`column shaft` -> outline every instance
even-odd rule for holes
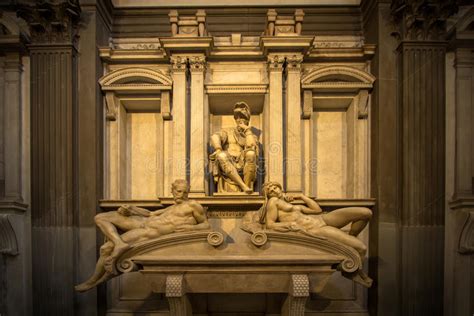
[[[171,182],[177,179],[186,179],[187,172],[187,165],[186,140],[187,132],[186,123],[187,119],[186,102],[186,68],[185,61],[183,61],[181,57],[172,58],[173,66],[172,79],[173,77],[173,98],[172,102],[173,106],[172,111],[174,127],[173,128],[173,142],[172,149],[173,157]]]
[[[204,80],[205,62],[204,57],[196,57],[190,61],[191,77],[191,106],[190,129],[190,179],[191,193],[200,195],[204,195],[205,191],[205,168],[207,157],[206,149],[205,130],[204,125],[206,121],[204,105]]]
[[[276,181],[284,185],[283,178],[284,180],[283,141],[283,98],[282,94],[283,88],[282,75],[284,58],[280,56],[269,57],[269,94],[268,113],[267,117],[269,121],[267,125],[268,127],[268,137],[266,137],[267,145],[266,143],[265,149],[267,153],[266,169],[267,181]]]
[[[73,166],[74,130],[73,116],[75,111],[74,101],[75,81],[75,51],[73,46],[31,46],[31,120],[32,190],[32,241],[34,310],[37,315],[65,314],[74,315],[74,228],[73,199],[74,195]]]
[[[473,76],[474,60],[471,53],[472,49],[458,49],[456,52],[456,146],[456,155],[455,192],[455,196],[474,196],[474,129],[472,125],[474,118],[474,103],[473,99],[474,95],[473,88],[474,80]]]
[[[5,189],[5,198],[10,200],[23,201],[22,195],[21,168],[22,157],[21,152],[21,129],[22,125],[21,112],[21,67],[19,54],[11,54],[6,57],[4,68],[4,76],[5,80],[4,85],[4,129],[3,133],[4,137],[4,155]]]
[[[286,104],[286,126],[287,130],[286,137],[286,156],[285,163],[287,192],[303,192],[303,154],[301,110],[301,90],[300,92],[301,71],[299,63],[287,65],[286,95],[287,99]]]

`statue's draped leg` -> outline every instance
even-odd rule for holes
[[[244,183],[239,174],[237,168],[233,165],[232,160],[233,159],[226,154],[227,153],[221,152],[223,153],[219,153],[216,157],[221,169],[224,174],[223,176],[224,176],[230,179],[244,191],[246,191],[250,190],[248,186]]]
[[[244,181],[247,186],[251,188],[253,188],[254,183],[256,179],[257,165],[256,166],[257,157],[257,153],[252,149],[248,149],[245,151],[244,158],[244,165],[243,169]]]

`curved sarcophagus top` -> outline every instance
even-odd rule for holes
[[[318,293],[323,289],[332,273],[338,270],[349,273],[359,270],[363,264],[359,254],[353,249],[342,244],[322,238],[309,237],[298,233],[258,232],[247,236],[247,243],[232,243],[232,237],[218,232],[200,231],[173,234],[136,244],[118,258],[116,265],[117,270],[123,272],[140,271],[151,281],[155,292],[166,293],[166,278],[170,275],[178,274],[183,275],[187,285],[194,293],[261,292],[287,293],[292,275],[303,274],[309,276],[309,292]],[[226,279],[225,283],[215,281],[225,275]]]

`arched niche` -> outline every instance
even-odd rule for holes
[[[105,95],[106,122],[105,127],[106,142],[105,157],[106,162],[105,195],[107,199],[154,199],[158,196],[163,195],[164,185],[163,177],[165,168],[164,155],[165,146],[164,142],[164,121],[171,120],[170,101],[170,92],[172,88],[172,79],[159,69],[140,67],[126,67],[112,71],[101,78],[99,83]]]
[[[370,110],[370,92],[376,79],[373,75],[361,69],[351,65],[329,65],[311,69],[303,76],[301,82],[303,93],[303,119],[309,120],[306,131],[307,146],[311,148],[306,159],[315,163],[311,165],[317,169],[309,172],[308,179],[312,192],[319,198],[369,198],[369,151],[370,147],[369,136],[369,123],[368,118]]]
[[[223,129],[232,128],[235,126],[233,111],[234,105],[238,102],[244,102],[248,104],[250,108],[251,114],[250,124],[253,132],[258,138],[260,144],[259,153],[260,157],[263,157],[263,136],[262,134],[264,122],[263,115],[266,102],[267,103],[268,83],[240,84],[229,84],[206,84],[205,87],[207,108],[209,108],[209,120],[206,138],[209,140],[211,135]],[[264,179],[264,171],[263,158],[259,162],[259,171],[255,185],[255,191],[260,192]],[[208,181],[210,183],[209,190],[210,194],[215,194],[218,190],[210,173]],[[208,144],[207,149],[209,154],[215,150]]]

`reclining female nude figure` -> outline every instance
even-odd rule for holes
[[[292,200],[282,192],[282,186],[276,182],[266,182],[263,187],[263,191],[266,201],[259,214],[259,221],[265,228],[282,232],[300,232],[313,237],[320,238],[327,238],[341,243],[353,248],[359,252],[361,258],[365,257],[367,248],[363,242],[357,238],[358,234],[362,231],[372,217],[372,213],[370,209],[362,207],[350,207],[337,209],[328,213],[322,213],[321,207],[312,199],[304,195],[293,196],[293,198],[302,200],[307,205],[296,205],[289,203]],[[360,270],[357,274],[350,276],[351,279],[368,287],[371,286],[372,280]],[[340,229],[348,224],[352,224],[348,234]]]

